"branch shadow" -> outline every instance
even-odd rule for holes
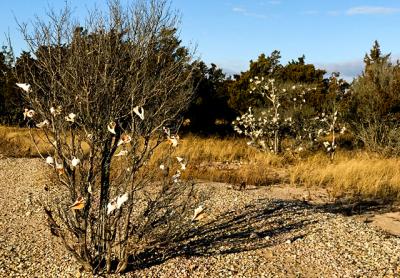
[[[224,212],[213,219],[213,220],[203,224],[193,223],[191,227],[181,232],[179,236],[172,242],[168,242],[163,246],[146,250],[138,255],[129,258],[129,265],[126,272],[147,268],[156,265],[160,264],[170,259],[181,256],[188,258],[194,256],[206,256],[236,253],[264,248],[283,243],[289,240],[292,242],[305,236],[304,228],[309,225],[318,222],[313,218],[311,213],[304,213],[308,210],[314,210],[313,206],[300,201],[286,201],[265,199],[261,199],[255,203],[245,206],[242,210]]]
[[[373,213],[383,213],[393,211],[394,207],[393,206],[394,202],[386,202],[383,200],[376,200],[350,199],[348,200],[341,200],[331,203],[326,203],[318,205],[315,205],[315,208],[321,211],[328,213],[340,214],[346,216],[363,215]]]
[[[319,222],[313,218],[313,212],[340,214],[346,216],[360,215],[377,212],[387,211],[391,209],[387,204],[375,200],[367,201],[340,202],[319,204],[312,204],[299,200],[281,200],[261,199],[256,202],[236,211],[229,211],[216,216],[213,220],[203,224],[193,223],[191,227],[181,232],[179,236],[172,242],[167,242],[155,248],[150,248],[135,256],[130,257],[127,272],[148,268],[165,262],[176,257],[187,257],[220,255],[261,249],[284,243],[288,241],[293,242],[306,236],[306,227]]]

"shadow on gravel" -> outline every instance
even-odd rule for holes
[[[314,206],[316,208],[325,212],[340,214],[346,216],[361,215],[371,213],[377,213],[377,212],[381,213],[386,212],[393,211],[393,202],[388,202],[377,200],[358,200],[353,199],[349,200],[345,200]]]
[[[160,264],[170,259],[180,256],[190,257],[193,256],[204,256],[234,253],[259,249],[278,244],[283,243],[288,240],[293,241],[304,236],[304,227],[318,221],[312,219],[312,214],[304,214],[305,210],[312,209],[312,206],[298,201],[273,201],[265,199],[251,205],[249,205],[239,211],[229,212],[220,215],[213,221],[203,224],[193,224],[193,228],[183,232],[173,243],[169,243],[161,247],[143,252],[137,256],[130,258],[128,272]]]
[[[127,272],[150,267],[159,264],[176,257],[206,256],[236,253],[264,248],[284,243],[288,240],[292,242],[305,236],[305,226],[318,222],[313,217],[313,212],[335,213],[347,216],[363,214],[373,212],[390,210],[387,204],[375,201],[339,202],[319,205],[315,205],[299,200],[294,201],[262,199],[256,203],[248,205],[239,211],[232,211],[217,216],[215,220],[202,224],[194,223],[192,228],[181,233],[174,242],[167,243],[163,246],[147,250],[131,258]]]

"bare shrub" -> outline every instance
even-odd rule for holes
[[[83,24],[74,21],[68,6],[58,14],[50,10],[47,22],[39,18],[30,26],[21,24],[21,29],[34,57],[17,62],[17,73],[19,85],[24,91],[28,104],[24,116],[43,130],[45,139],[52,145],[52,151],[43,156],[54,171],[53,185],[44,206],[52,231],[61,237],[66,247],[87,270],[93,272],[122,272],[126,270],[129,262],[143,250],[173,244],[174,240],[190,221],[188,206],[193,193],[191,184],[180,179],[180,173],[183,167],[173,156],[178,138],[176,134],[181,112],[187,107],[193,92],[191,60],[192,56],[176,37],[178,18],[170,11],[166,0],[138,1],[125,9],[116,1],[111,1],[107,14],[93,9]],[[152,167],[148,162],[156,148],[168,139],[171,144],[166,155],[160,158],[161,169]]]

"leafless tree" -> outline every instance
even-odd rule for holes
[[[50,11],[46,20],[38,18],[31,24],[19,24],[33,56],[33,62],[21,64],[17,73],[19,82],[26,83],[31,86],[20,85],[30,106],[26,108],[25,116],[39,127],[53,150],[43,157],[54,171],[54,183],[51,188],[58,193],[49,201],[43,203],[52,232],[60,236],[67,248],[88,272],[122,272],[126,270],[129,260],[146,248],[170,244],[178,236],[184,225],[190,225],[189,200],[192,193],[192,186],[180,179],[180,171],[184,170],[183,162],[172,156],[178,138],[176,134],[179,116],[191,100],[193,91],[192,77],[193,55],[187,48],[181,46],[177,38],[178,16],[171,11],[167,1],[161,0],[137,1],[134,5],[125,8],[117,1],[111,1],[107,12],[93,9],[83,23],[75,21],[68,6],[59,13]],[[158,146],[169,144],[170,153],[155,163],[149,162]]]

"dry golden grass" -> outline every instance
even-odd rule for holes
[[[202,138],[194,136],[188,136],[181,140],[177,150],[177,154],[187,157],[187,159],[193,162],[228,162],[244,160],[249,161],[261,154],[257,149],[247,147],[245,139],[221,139],[212,137],[210,138]],[[268,155],[268,164],[278,164],[281,162],[279,158],[275,156]]]
[[[30,135],[30,131],[28,128],[24,128],[10,127],[0,126],[0,153],[12,157],[39,157],[39,152],[43,153],[47,153],[50,149],[51,145],[47,143],[44,139],[44,134],[38,130],[33,130]],[[37,144],[37,149],[32,141],[32,137]]]
[[[185,171],[184,176],[190,176],[196,178],[222,182],[239,183],[244,182],[248,184],[265,185],[277,182],[281,179],[281,174],[274,169],[278,168],[284,165],[284,158],[271,154],[261,152],[253,148],[248,147],[245,140],[239,139],[200,138],[195,136],[187,136],[181,140],[177,148],[174,149],[173,156],[183,156],[188,163],[187,171]],[[32,141],[31,134],[32,134],[37,144],[39,151],[43,154],[51,153],[52,146],[46,142],[42,130],[36,129],[6,127],[0,126],[0,153],[12,157],[38,157],[39,153]],[[150,163],[157,167],[169,151],[170,146],[166,141],[156,150]]]
[[[317,154],[298,164],[291,168],[290,173],[290,180],[293,185],[301,185],[309,187],[319,186],[327,188],[331,194],[331,197],[335,199],[339,198],[366,199],[397,200],[400,198],[400,160],[395,158],[383,158],[376,155],[363,152],[354,152],[340,152],[336,155],[335,159],[332,163],[325,154]]]
[[[237,183],[245,182],[246,184],[267,185],[280,181],[282,174],[275,169],[284,165],[284,158],[268,153],[264,153],[252,148],[248,147],[245,140],[238,139],[201,138],[194,136],[187,136],[181,140],[173,155],[183,157],[188,161],[188,167],[183,176],[220,182]],[[153,157],[152,163],[158,163],[167,150],[167,144],[163,144]]]
[[[12,157],[40,157],[40,154],[45,155],[53,153],[53,149],[52,145],[48,142],[44,132],[42,130],[34,128],[32,129],[26,128],[10,127],[0,126],[0,153],[7,156]],[[89,146],[84,142],[82,146],[84,153],[88,150]]]
[[[188,175],[201,179],[219,182],[226,182],[232,184],[239,184],[244,183],[247,185],[254,185],[258,186],[275,184],[286,180],[286,175],[275,168],[269,165],[268,158],[266,163],[263,161],[243,162],[235,167],[229,167],[228,164],[206,165],[205,163],[204,167],[189,167]]]
[[[346,197],[368,199],[400,200],[400,159],[392,158],[384,158],[370,153],[351,151],[339,151],[332,163],[325,153],[311,154],[302,159],[295,159],[291,156],[279,156],[261,152],[253,148],[248,147],[245,140],[239,139],[200,138],[195,136],[187,136],[181,140],[177,148],[173,150],[172,155],[184,157],[188,163],[184,176],[207,180],[237,184],[242,183],[258,185],[268,185],[286,181],[289,175],[291,184],[295,186],[299,185],[309,187],[323,187],[328,189],[332,198]],[[0,153],[7,156],[18,157],[34,157],[39,155],[32,142],[28,129],[4,127],[0,127]],[[170,148],[169,144],[165,141],[155,152],[150,164],[158,167]],[[49,145],[40,139],[40,131],[35,130],[34,135],[40,151],[48,151]]]

